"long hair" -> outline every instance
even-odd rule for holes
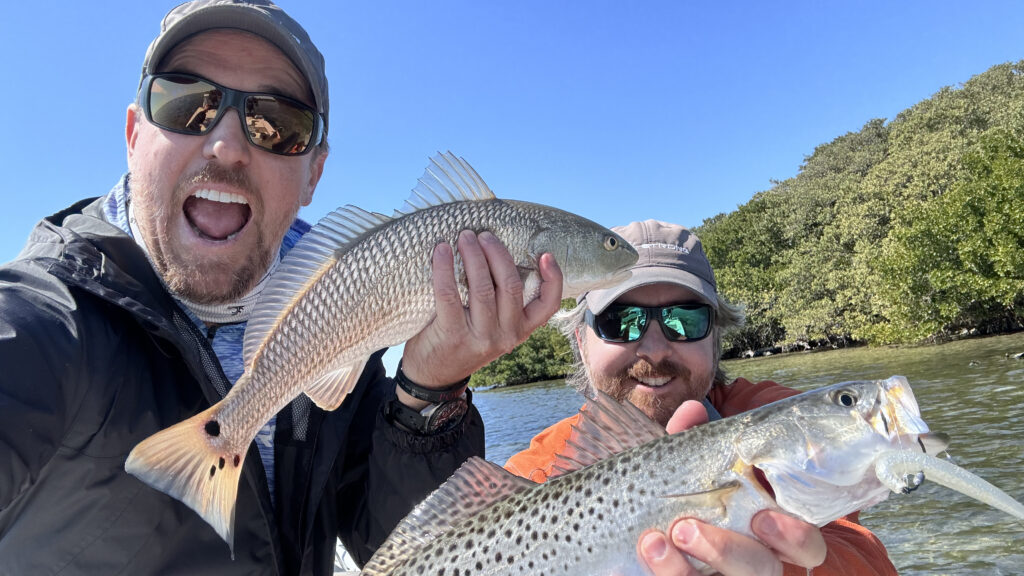
[[[587,303],[585,295],[572,309],[558,311],[548,323],[560,331],[568,340],[574,356],[573,372],[565,379],[568,383],[581,393],[591,397],[593,392],[576,335],[586,329],[585,316]],[[721,295],[716,293],[717,307],[713,329],[715,375],[712,386],[723,386],[728,382],[729,378],[720,364],[722,336],[725,331],[742,326],[745,320],[745,315],[742,306],[729,304]]]

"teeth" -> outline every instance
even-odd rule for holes
[[[203,189],[196,192],[194,196],[211,201],[225,203],[249,204],[243,196],[236,194],[214,190]]]
[[[659,387],[664,385],[668,383],[671,379],[671,377],[658,377],[656,378],[637,378],[637,382],[638,381],[645,385],[649,387]]]

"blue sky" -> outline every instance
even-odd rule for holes
[[[1011,2],[813,2],[551,1],[280,1],[304,25],[325,55],[332,92],[332,152],[313,204],[301,213],[312,222],[344,203],[386,213],[401,205],[433,153],[446,149],[466,158],[499,196],[545,203],[573,211],[609,226],[652,216],[693,226],[718,213],[731,211],[771,183],[795,175],[803,158],[820,145],[877,117],[888,119],[945,86],[958,84],[996,64],[1023,59],[1024,4]],[[0,212],[0,262],[14,258],[34,222],[82,197],[105,194],[125,169],[124,124],[126,105],[133,99],[143,54],[171,2],[17,2],[7,5],[0,26],[0,73],[7,89],[4,137],[0,138],[5,209]]]

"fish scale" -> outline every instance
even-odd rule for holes
[[[906,379],[896,376],[885,380],[846,382],[806,393],[669,436],[631,404],[620,404],[602,393],[585,405],[559,465],[565,472],[540,485],[513,475],[494,464],[474,457],[403,520],[360,573],[364,576],[474,576],[548,575],[639,576],[647,573],[635,551],[640,534],[649,529],[666,530],[676,518],[692,517],[756,538],[749,527],[753,515],[764,509],[781,510],[818,526],[886,499],[888,494],[917,488],[915,472],[923,471],[936,481],[1023,519],[1024,507],[993,486],[966,471],[920,451],[927,446],[939,452],[946,444],[926,427]],[[775,498],[754,474],[758,468],[770,484]],[[708,566],[692,560],[704,575],[715,571]]]
[[[433,248],[441,241],[454,245],[461,230],[490,231],[507,247],[523,277],[525,304],[540,284],[537,260],[544,252],[553,254],[563,274],[562,298],[574,297],[588,290],[617,283],[627,278],[638,253],[623,239],[607,229],[571,213],[536,204],[497,199],[468,164],[449,153],[435,156],[403,210],[390,217],[349,206],[331,213],[310,230],[283,259],[258,300],[247,326],[243,348],[245,371],[222,400],[196,416],[149,437],[132,450],[124,468],[148,484],[180,500],[201,515],[233,549],[233,520],[238,481],[245,453],[260,427],[297,396],[304,393],[325,411],[337,409],[354,386],[368,359],[377,350],[404,342],[425,328],[435,315],[431,266]],[[467,291],[461,258],[455,257],[456,273],[464,303]]]

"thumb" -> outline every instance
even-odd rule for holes
[[[670,434],[676,433],[693,427],[708,422],[708,415],[706,410],[700,402],[693,400],[688,400],[678,407],[666,426],[666,431]]]

